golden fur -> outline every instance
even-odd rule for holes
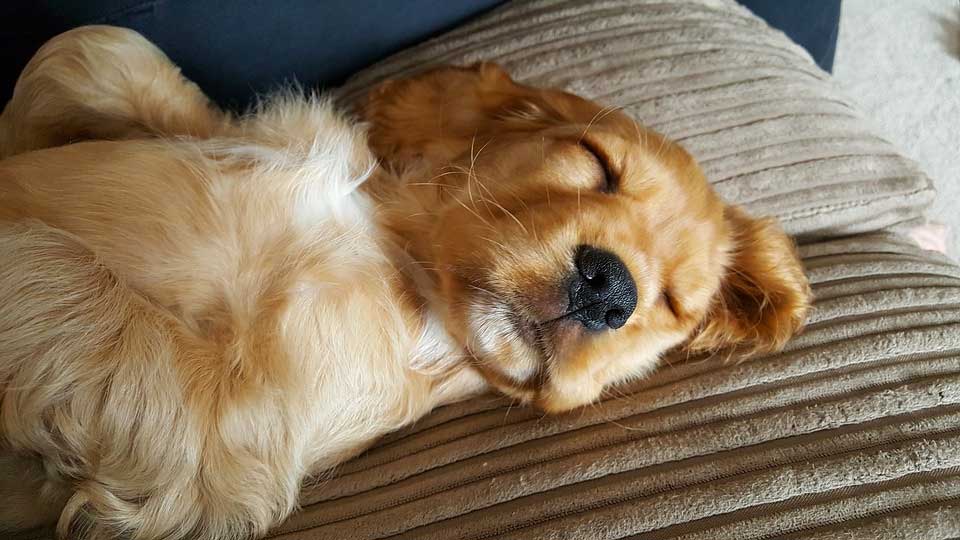
[[[338,116],[324,100],[282,94],[242,118],[220,112],[151,44],[130,30],[86,26],[47,42],[26,68],[0,120],[0,438],[3,468],[22,467],[25,476],[0,487],[10,495],[0,506],[0,529],[39,525],[58,515],[60,536],[228,539],[261,535],[293,511],[302,482],[361,451],[377,437],[419,418],[433,408],[491,387],[548,411],[562,411],[597,400],[604,387],[649,372],[665,350],[683,344],[693,350],[737,348],[752,352],[778,349],[802,325],[811,294],[791,242],[771,219],[756,219],[720,202],[684,149],[617,112],[565,93],[516,85],[499,67],[444,68],[379,86],[359,110],[371,132]],[[572,252],[585,243],[617,253],[637,283],[637,309],[618,330],[590,331],[566,317],[565,277],[575,271]]]

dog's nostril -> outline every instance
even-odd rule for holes
[[[569,285],[570,317],[579,321],[590,330],[615,329],[622,327],[636,308],[637,298],[636,284],[622,260],[613,253],[591,246],[578,246],[574,256],[574,260],[577,271]]]
[[[624,316],[624,312],[619,309],[612,309],[606,313],[605,318],[606,325],[612,328],[620,328],[625,324],[627,317]]]

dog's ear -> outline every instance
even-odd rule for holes
[[[772,218],[754,219],[736,207],[726,207],[725,220],[730,231],[732,244],[720,289],[707,316],[687,346],[690,351],[712,351],[735,348],[746,353],[755,353],[779,350],[802,327],[811,303],[812,294],[793,242]]]
[[[539,129],[559,121],[588,122],[600,110],[598,106],[575,96],[554,90],[542,90],[518,84],[498,65],[484,62],[468,67],[442,67],[405,79],[387,81],[372,90],[360,107],[361,116],[370,126],[369,139],[375,153],[394,168],[402,168],[410,161],[424,160],[439,165],[470,151],[471,145],[481,145],[493,135],[506,132]]]

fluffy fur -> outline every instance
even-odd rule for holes
[[[11,495],[0,506],[0,528],[33,527],[59,515],[58,534],[100,539],[119,537],[229,539],[261,535],[293,511],[302,482],[359,452],[379,436],[419,418],[435,407],[492,387],[548,411],[562,411],[594,401],[611,384],[647,373],[668,348],[774,350],[802,325],[810,294],[791,242],[771,220],[756,220],[717,199],[694,161],[680,147],[617,112],[565,93],[519,86],[494,65],[441,69],[378,87],[360,109],[371,133],[338,115],[322,100],[283,94],[242,118],[219,112],[157,49],[131,30],[86,26],[46,43],[26,68],[0,120],[0,395],[0,442],[5,466],[21,468],[26,476],[0,488]],[[639,290],[638,308],[619,330],[588,331],[566,315],[565,287],[576,247],[585,243],[615,252],[627,266]]]

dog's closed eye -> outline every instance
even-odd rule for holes
[[[610,166],[608,156],[592,143],[586,140],[581,139],[578,144],[591,155],[595,159],[603,173],[602,181],[598,188],[599,192],[612,194],[617,192],[619,177],[613,173]]]
[[[676,301],[670,291],[665,289],[661,294],[661,299],[667,308],[673,315],[675,317],[680,317]]]

